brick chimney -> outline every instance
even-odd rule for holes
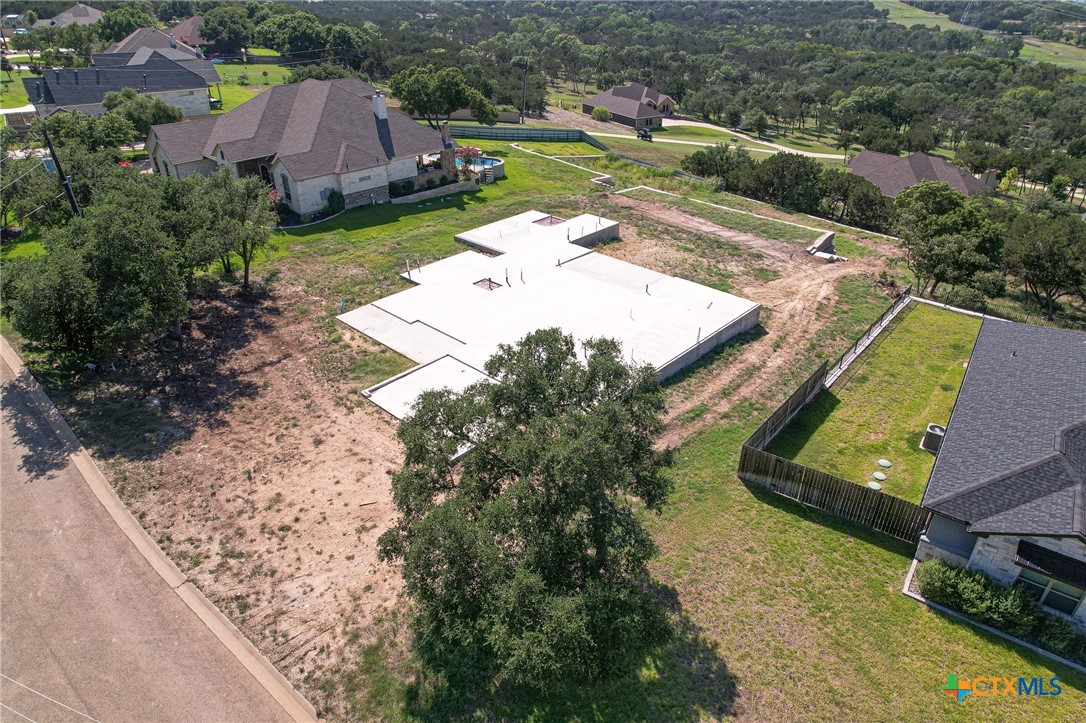
[[[374,114],[378,120],[387,120],[387,101],[386,97],[382,91],[377,91],[372,98],[372,105]]]

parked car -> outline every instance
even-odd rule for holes
[[[637,130],[637,138],[640,140],[652,141],[653,140],[651,132],[647,128],[643,128]]]

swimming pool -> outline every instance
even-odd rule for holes
[[[501,164],[502,160],[495,158],[483,157],[470,164],[474,167],[493,167]],[[463,161],[460,159],[456,159],[456,166],[463,166]]]

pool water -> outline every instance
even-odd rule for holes
[[[489,167],[497,165],[502,162],[499,159],[483,157],[471,164],[472,166],[483,167]],[[460,159],[456,159],[456,166],[463,166],[463,161]]]

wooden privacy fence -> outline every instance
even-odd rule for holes
[[[453,137],[489,140],[555,142],[583,142],[606,152],[610,151],[609,147],[582,130],[576,129],[544,128],[529,126],[490,126],[456,125],[450,124],[450,130]]]
[[[783,428],[818,394],[824,389],[823,383],[827,373],[827,365],[824,361],[819,368],[793,392],[791,396],[767,419],[759,427],[745,442],[743,446],[750,446],[763,451]]]
[[[844,518],[913,544],[917,543],[928,521],[930,513],[916,504],[791,461],[744,444],[739,461],[739,477],[749,483],[757,484],[801,503]]]
[[[911,301],[911,287],[897,297],[889,307],[833,365],[824,363],[792,393],[752,434],[743,444],[737,474],[743,481],[760,486],[804,504],[847,519],[913,544],[917,543],[931,513],[916,504],[772,454],[765,450],[784,427],[820,393],[829,387],[890,323],[893,319]]]

